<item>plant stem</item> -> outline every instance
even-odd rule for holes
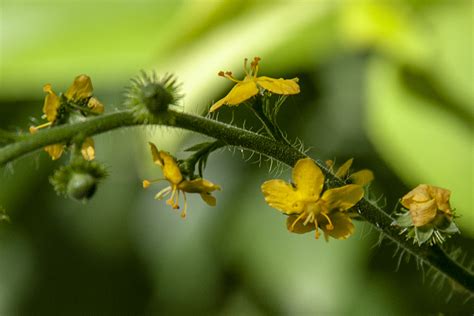
[[[303,153],[288,145],[258,134],[230,125],[202,117],[170,110],[159,117],[146,121],[137,121],[131,111],[126,110],[92,118],[82,122],[60,126],[44,130],[32,135],[22,135],[16,142],[0,148],[0,167],[5,164],[24,155],[42,148],[47,145],[69,141],[79,134],[90,136],[115,129],[129,126],[150,124],[155,125],[162,125],[180,128],[200,133],[222,141],[227,145],[239,147],[253,151],[284,163],[292,167],[299,159],[307,157]],[[353,208],[358,214],[400,247],[424,263],[435,269],[470,292],[474,294],[474,275],[466,269],[459,265],[443,252],[439,247],[424,245],[420,247],[405,238],[397,227],[392,226],[393,218],[380,208],[364,198]],[[333,175],[321,161],[315,160],[324,173],[330,188],[344,185],[345,183]]]

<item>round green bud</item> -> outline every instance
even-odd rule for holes
[[[97,188],[97,181],[94,177],[89,174],[81,173],[73,173],[67,185],[67,193],[70,197],[80,201],[87,200],[91,198],[95,192]]]
[[[150,83],[143,87],[143,101],[149,112],[153,113],[157,113],[162,112],[167,110],[169,105],[173,103],[174,99],[173,95],[161,84],[157,83]]]

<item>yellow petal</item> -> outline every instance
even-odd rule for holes
[[[215,206],[216,204],[216,198],[213,196],[207,193],[201,193],[200,195],[203,200],[209,205],[211,206]]]
[[[245,81],[238,82],[231,90],[226,96],[217,102],[210,108],[209,112],[212,112],[224,105],[231,105],[229,106],[237,105],[249,99],[258,93],[258,89],[255,81],[251,80],[243,80]]]
[[[60,100],[58,96],[54,93],[50,84],[46,84],[43,88],[43,91],[47,93],[47,94],[45,98],[43,109],[43,113],[47,116],[46,117],[49,122],[54,122],[57,116],[57,113],[60,106]]]
[[[283,95],[288,95],[297,94],[300,92],[300,88],[298,84],[298,78],[290,79],[282,79],[284,78],[277,79],[263,76],[256,79],[258,85],[267,90],[273,93]]]
[[[436,200],[437,206],[438,209],[446,213],[451,214],[451,210],[449,201],[451,193],[449,190],[437,187],[431,186],[429,186],[430,195]]]
[[[81,152],[84,159],[90,161],[95,159],[95,153],[94,142],[92,138],[88,137],[89,138],[86,138],[82,145]]]
[[[342,178],[346,176],[353,162],[353,158],[347,160],[344,164],[339,167],[335,175],[340,178]]]
[[[309,232],[315,230],[315,226],[314,223],[309,223],[306,225],[304,225],[304,221],[303,220],[299,220],[292,228],[292,226],[294,222],[297,218],[299,216],[295,215],[292,215],[287,217],[286,223],[287,229],[291,232],[301,234]]]
[[[163,167],[164,164],[160,156],[159,152],[157,148],[153,143],[149,142],[150,149],[152,156],[153,162],[161,167]]]
[[[75,78],[75,79],[73,83],[69,88],[64,95],[68,99],[77,100],[89,98],[92,96],[93,89],[90,77],[86,75],[80,75]]]
[[[350,179],[353,184],[358,184],[356,185],[364,186],[370,183],[374,178],[373,172],[372,171],[367,169],[363,169],[350,175],[349,179]]]
[[[62,144],[53,144],[55,145],[50,145],[45,147],[44,150],[51,156],[52,160],[56,160],[60,158],[62,156],[64,149],[64,145]]]
[[[178,185],[183,179],[183,178],[177,163],[174,157],[163,151],[159,151],[159,155],[163,164],[162,169],[164,177],[170,182],[175,185]]]
[[[333,189],[328,190],[324,192],[321,199],[326,202],[326,206],[328,210],[346,210],[354,206],[357,202],[363,198],[364,192],[363,188],[361,186],[353,184],[345,185],[345,186]]]
[[[428,201],[432,198],[431,197],[429,193],[429,189],[428,185],[424,184],[420,184],[422,185],[419,185],[414,189],[407,193],[406,195],[402,197],[401,202],[402,205],[407,208],[410,208],[410,205],[415,202],[424,202]]]
[[[88,105],[88,107],[93,113],[100,114],[104,112],[104,106],[97,98],[93,97],[91,98],[90,98],[87,105]]]
[[[355,228],[350,217],[344,213],[340,212],[336,212],[329,214],[329,216],[333,226],[332,230],[327,229],[328,220],[322,216],[318,217],[319,226],[324,232],[326,240],[328,240],[328,235],[336,239],[346,239],[353,234]]]
[[[324,183],[324,176],[322,172],[312,159],[308,158],[304,158],[297,161],[292,173],[292,179],[295,184],[297,189],[301,194],[302,198],[308,198],[316,200],[318,199],[322,190]]]
[[[436,201],[434,199],[424,202],[420,202],[411,204],[409,211],[413,221],[414,226],[418,227],[427,224],[433,220],[436,216],[437,212],[437,208]]]
[[[188,193],[207,193],[212,192],[216,190],[220,190],[219,186],[205,179],[199,178],[197,179],[191,180],[187,180],[183,181],[178,185],[178,189]]]
[[[300,213],[303,211],[304,204],[301,200],[301,196],[296,191],[291,185],[282,180],[275,179],[273,180],[269,180],[262,184],[261,189],[264,195],[266,202],[272,207],[278,210],[287,214],[291,214]]]

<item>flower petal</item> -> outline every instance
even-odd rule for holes
[[[104,106],[97,98],[93,97],[91,98],[90,98],[87,105],[90,110],[94,113],[99,114],[103,113],[105,108]]]
[[[436,201],[438,209],[448,214],[451,214],[451,210],[449,201],[451,193],[449,190],[437,187],[431,186],[429,188],[430,194]]]
[[[364,186],[370,183],[374,178],[373,172],[372,171],[367,169],[364,169],[351,174],[349,178],[353,184],[358,184],[356,185]]]
[[[191,180],[187,180],[183,181],[178,185],[178,189],[188,193],[207,193],[212,192],[216,190],[221,190],[220,186],[217,185],[207,180],[202,178],[198,178],[198,179]]]
[[[44,150],[51,156],[52,160],[56,160],[60,158],[62,155],[64,151],[64,147],[66,147],[62,144],[53,144],[55,145],[51,145],[44,147]]]
[[[299,220],[293,227],[293,229],[292,230],[292,226],[294,222],[297,218],[299,216],[295,215],[291,215],[287,217],[286,223],[287,229],[291,232],[301,234],[306,233],[312,231],[316,229],[314,223],[309,223],[306,225],[304,225],[304,221],[303,220]]]
[[[256,84],[254,80],[243,80],[245,81],[238,82],[224,98],[213,104],[209,111],[212,112],[224,105],[231,105],[229,106],[237,105],[249,99],[258,93],[258,89]]]
[[[328,224],[327,219],[322,216],[318,217],[319,226],[324,232],[326,240],[328,240],[328,235],[336,239],[346,239],[352,235],[355,229],[355,228],[350,217],[344,213],[340,212],[332,212],[329,216],[333,226],[333,229],[329,230],[326,225]]]
[[[95,153],[94,142],[92,138],[88,137],[89,138],[86,138],[82,145],[81,152],[84,159],[90,161],[95,159]]]
[[[324,175],[320,169],[312,159],[308,158],[304,158],[297,161],[292,173],[292,179],[296,186],[298,193],[299,191],[304,198],[312,198],[316,200],[318,199],[322,190],[324,183]]]
[[[417,227],[422,226],[432,221],[436,217],[437,211],[437,206],[436,201],[437,200],[434,199],[424,202],[415,203],[411,204],[409,209],[413,222],[414,226]]]
[[[164,177],[170,182],[175,185],[178,185],[183,179],[181,172],[176,161],[174,157],[163,151],[159,152],[160,157],[163,162],[163,166],[162,169]]]
[[[75,79],[73,83],[69,88],[64,95],[68,99],[75,100],[79,100],[89,98],[92,96],[93,89],[90,77],[86,75],[80,75],[75,78]]]
[[[208,193],[201,193],[200,195],[203,200],[209,205],[211,206],[215,206],[216,204],[216,198],[210,194]]]
[[[347,174],[353,162],[353,158],[352,158],[348,160],[343,164],[339,167],[335,174],[337,178],[344,178]]]
[[[355,205],[358,201],[362,199],[364,195],[364,191],[362,187],[354,184],[350,184],[342,187],[327,190],[323,193],[322,198],[326,203],[327,209],[330,210],[338,209],[343,211],[348,209]]]
[[[303,210],[304,204],[301,200],[300,194],[289,184],[282,180],[277,179],[273,179],[265,182],[262,184],[261,189],[264,195],[266,202],[272,207],[286,214],[290,214],[301,213]]]
[[[401,204],[405,207],[409,209],[411,204],[415,202],[425,202],[430,200],[431,199],[428,189],[429,191],[429,186],[425,184],[421,184],[409,192],[404,196],[403,196],[401,200]]]
[[[47,120],[50,122],[54,122],[57,116],[58,110],[60,106],[60,100],[58,96],[54,93],[50,84],[46,84],[43,88],[43,91],[47,93],[46,97],[45,98],[43,108],[43,112],[46,116]]]
[[[163,167],[164,163],[161,158],[161,157],[157,148],[153,143],[149,142],[150,149],[152,156],[153,162],[161,167]]]
[[[261,76],[256,79],[257,84],[263,88],[273,93],[283,95],[289,95],[296,94],[300,93],[300,88],[298,84],[298,78],[288,79],[278,78],[280,79],[270,78],[272,77]]]

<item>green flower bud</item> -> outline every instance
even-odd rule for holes
[[[177,103],[182,96],[178,92],[178,86],[173,75],[166,75],[160,79],[153,73],[149,75],[143,71],[142,74],[131,81],[131,86],[127,89],[126,100],[125,102],[126,106],[132,109],[137,120],[144,121],[149,121],[155,119],[165,112],[166,112],[170,105],[177,105]]]
[[[74,173],[71,177],[67,185],[67,192],[68,196],[77,200],[87,200],[91,198],[95,192],[97,188],[97,179],[90,175],[91,174]]]
[[[88,201],[94,194],[100,181],[106,177],[107,173],[104,167],[96,161],[87,161],[81,158],[79,158],[70,164],[59,168],[54,173],[50,178],[50,181],[59,195],[63,195],[80,201]]]

